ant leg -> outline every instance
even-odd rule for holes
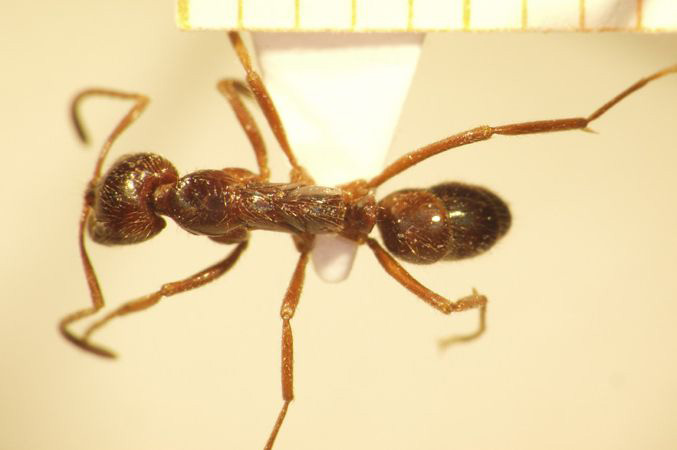
[[[70,111],[72,120],[78,136],[82,142],[87,143],[88,137],[83,127],[79,112],[80,102],[85,98],[91,96],[106,96],[115,98],[135,100],[135,103],[116,126],[104,143],[98,157],[92,177],[89,182],[84,198],[79,224],[78,241],[81,258],[92,301],[92,306],[72,313],[62,319],[59,323],[59,329],[61,333],[67,340],[84,349],[105,356],[98,348],[91,346],[74,335],[68,328],[69,324],[94,314],[104,306],[103,296],[95,272],[88,255],[84,241],[84,231],[94,198],[94,189],[101,173],[101,168],[109,150],[115,140],[126,128],[138,118],[148,104],[149,100],[146,96],[104,89],[95,88],[82,91],[76,95],[71,104]]]
[[[441,351],[455,344],[468,342],[478,338],[486,331],[486,305],[479,307],[479,323],[477,329],[471,333],[463,335],[453,335],[442,339],[438,341],[438,345]],[[473,289],[473,295],[479,295],[475,289]]]
[[[237,32],[228,32],[229,38],[236,53],[247,74],[246,79],[249,86],[264,114],[275,136],[292,167],[292,181],[310,182],[312,179],[298,162],[289,144],[285,130],[281,120],[273,102],[260,76],[253,68],[249,54],[241,38]]]
[[[298,304],[304,281],[305,271],[308,261],[309,250],[302,251],[283,301],[280,314],[283,321],[282,332],[281,369],[283,405],[279,413],[273,429],[265,446],[265,450],[271,450],[286,415],[290,402],[294,399],[293,386],[293,339],[290,321],[294,314]]]
[[[373,238],[367,238],[367,243],[386,272],[405,288],[439,311],[445,314],[479,308],[479,324],[477,330],[471,334],[451,337],[440,342],[440,346],[443,348],[459,342],[465,342],[476,339],[483,334],[486,328],[486,314],[487,298],[473,289],[473,294],[454,301],[449,300],[441,296],[424,286],[414,278]]]
[[[207,268],[185,279],[165,284],[157,291],[124,304],[119,307],[88,327],[81,338],[74,337],[70,340],[80,347],[101,356],[110,357],[115,357],[114,353],[97,345],[90,343],[89,339],[94,332],[102,327],[114,318],[144,310],[158,303],[163,297],[167,297],[196,288],[215,280],[229,270],[236,262],[249,243],[245,241],[237,245],[226,258]]]
[[[531,134],[579,129],[586,131],[592,131],[587,128],[590,123],[598,118],[623,99],[652,81],[672,73],[677,73],[677,65],[666,68],[638,81],[603,105],[586,118],[571,118],[555,120],[534,121],[530,122],[510,124],[496,127],[482,126],[451,136],[415,150],[403,156],[385,168],[382,172],[367,183],[367,188],[375,188],[394,176],[430,157],[447,150],[491,138],[494,134],[507,135]]]
[[[217,84],[217,88],[222,95],[228,100],[238,120],[246,134],[253,148],[257,161],[261,178],[267,181],[270,177],[270,171],[268,167],[268,163],[265,145],[257,125],[247,108],[240,98],[241,93],[251,94],[244,84],[237,80],[227,79],[222,79]]]

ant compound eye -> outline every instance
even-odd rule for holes
[[[445,256],[452,236],[448,220],[447,210],[440,198],[426,190],[415,190],[411,189],[396,192],[387,196],[379,202],[377,213],[377,224],[385,244],[389,251],[401,259],[414,263],[427,264],[434,263]]]
[[[509,229],[511,222],[510,212],[505,202],[492,192],[482,187],[454,182],[440,184],[428,189],[444,203],[452,237],[445,260],[455,260],[474,256],[483,253],[494,245]]]
[[[146,153],[123,156],[117,160],[101,179],[93,203],[93,214],[89,216],[88,231],[93,240],[99,243],[111,245],[137,243],[151,238],[165,227],[165,221],[153,211],[153,193],[161,185],[175,183],[178,178],[178,174],[170,162],[158,155]]]
[[[506,204],[496,195],[484,188],[460,183],[445,183],[426,190],[404,190],[393,193],[379,202],[377,217],[377,223],[385,244],[389,251],[399,258],[413,263],[428,264],[441,260],[455,260],[474,256],[484,252],[494,245],[496,241],[506,233],[511,223],[510,213]]]

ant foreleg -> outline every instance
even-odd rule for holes
[[[291,178],[291,182],[301,182],[310,183],[312,179],[302,166],[298,162],[289,144],[286,133],[278,112],[260,76],[253,68],[249,54],[241,38],[237,32],[229,32],[228,34],[232,45],[239,59],[247,74],[246,78],[247,82],[275,136],[292,167]]]
[[[381,265],[389,275],[404,287],[424,301],[442,313],[447,314],[478,308],[480,314],[478,327],[476,331],[467,335],[453,336],[440,342],[441,347],[446,347],[458,342],[464,342],[476,339],[483,334],[486,328],[486,314],[487,298],[473,289],[473,294],[454,301],[449,300],[430,290],[415,279],[373,238],[368,238],[366,242],[373,252]]]
[[[265,145],[257,125],[254,119],[243,102],[240,97],[241,93],[251,94],[246,86],[238,80],[224,79],[217,82],[217,88],[222,95],[228,100],[238,120],[246,134],[253,148],[259,169],[260,176],[266,181],[270,178],[270,173]]]
[[[290,321],[293,316],[297,307],[303,286],[305,276],[305,272],[308,261],[309,249],[304,249],[301,253],[291,280],[285,295],[280,311],[280,315],[283,321],[282,332],[281,359],[281,373],[283,404],[277,418],[273,429],[265,446],[265,450],[271,450],[286,415],[290,402],[294,399],[293,384],[293,339]]]
[[[102,327],[114,318],[144,310],[158,303],[163,297],[167,297],[196,288],[215,280],[229,270],[236,262],[249,243],[245,241],[237,245],[226,258],[211,266],[185,279],[165,284],[157,291],[126,303],[119,307],[88,327],[80,339],[69,333],[69,340],[84,349],[104,357],[116,357],[112,351],[91,343],[89,339],[94,332]]]
[[[638,81],[603,105],[586,118],[580,117],[555,120],[536,121],[503,125],[498,127],[482,126],[448,137],[413,151],[401,157],[385,168],[382,172],[367,183],[368,189],[377,187],[389,179],[420,162],[439,153],[461,146],[489,139],[495,134],[504,135],[513,135],[541,133],[579,129],[589,131],[588,126],[590,122],[594,121],[619,102],[651,81],[672,73],[677,73],[677,64],[664,69]]]

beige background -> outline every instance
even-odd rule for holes
[[[638,449],[677,448],[677,281],[676,144],[677,76],[661,80],[633,96],[594,125],[599,135],[576,132],[495,140],[438,157],[385,185],[383,191],[453,179],[479,183],[495,189],[511,203],[514,227],[494,252],[467,262],[411,268],[431,288],[453,297],[466,294],[473,286],[490,296],[489,329],[483,340],[439,354],[434,343],[440,336],[474,327],[475,313],[443,318],[386,277],[367,250],[362,249],[350,280],[329,286],[310,273],[295,323],[298,394],[278,441],[277,449]],[[79,88],[96,85],[146,92],[153,100],[147,113],[119,142],[114,153],[153,149],[170,158],[183,173],[199,168],[231,166],[254,167],[254,159],[227,106],[213,88],[218,77],[242,75],[221,33],[178,33],[170,4],[150,1],[80,2],[5,2],[1,40],[0,131],[3,142],[0,325],[0,449],[246,449],[262,447],[280,405],[278,308],[296,256],[287,237],[257,232],[250,249],[232,273],[213,285],[167,301],[151,311],[115,323],[98,336],[122,355],[118,362],[104,361],[78,351],[57,336],[58,318],[89,303],[76,244],[76,228],[83,189],[95,161],[95,149],[82,150],[65,116],[68,101]],[[451,34],[430,36],[391,151],[391,159],[414,147],[479,124],[585,115],[635,80],[677,60],[677,36],[598,34]],[[227,250],[172,227],[150,243],[124,249],[89,246],[108,301],[113,306],[212,263]],[[85,110],[97,145],[124,109],[124,104],[90,101]],[[273,171],[283,181],[286,165],[270,139]]]

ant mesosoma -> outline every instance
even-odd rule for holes
[[[452,182],[443,183],[428,189],[404,189],[375,202],[374,190],[389,179],[430,157],[453,148],[489,139],[494,135],[516,135],[580,129],[589,131],[588,126],[618,102],[650,81],[677,71],[677,65],[669,67],[635,83],[587,117],[477,127],[438,141],[404,155],[370,180],[358,180],[334,188],[317,186],[295,158],[274,105],[260,77],[252,67],[248,53],[239,35],[231,31],[229,38],[246,73],[247,86],[232,79],[221,80],[216,87],[229,103],[252,145],[258,166],[258,174],[239,168],[199,171],[180,177],[169,161],[157,154],[143,153],[121,156],[102,177],[102,166],[111,147],[120,134],[140,116],[149,102],[147,96],[104,89],[85,89],[75,97],[71,106],[72,119],[80,139],[88,142],[78,112],[81,101],[89,97],[101,96],[135,101],[133,105],[103,144],[91,179],[84,194],[84,203],[79,223],[79,247],[93,306],[69,314],[60,321],[59,328],[64,337],[80,348],[103,357],[115,357],[114,353],[90,341],[93,333],[114,318],[149,308],[162,298],[199,287],[220,277],[234,265],[247,246],[250,230],[263,229],[290,233],[300,256],[281,306],[282,330],[282,388],[283,404],[265,447],[271,449],[293,397],[293,342],[290,322],[298,304],[315,235],[331,233],[368,245],[386,272],[398,282],[428,304],[444,314],[478,308],[480,325],[473,334],[455,337],[452,342],[472,340],[484,332],[487,298],[475,291],[453,302],[421,285],[393,257],[421,264],[472,257],[490,249],[508,230],[512,219],[507,205],[495,194],[481,187]],[[106,245],[134,244],[149,239],[165,228],[164,214],[187,231],[235,247],[226,258],[185,279],[165,284],[157,291],[124,304],[90,325],[80,337],[70,330],[70,325],[97,312],[104,307],[104,299],[84,243],[85,227],[94,241]],[[265,146],[256,124],[241,99],[241,94],[252,92],[291,166],[290,183],[271,183]],[[369,235],[375,225],[379,228],[387,251]]]

